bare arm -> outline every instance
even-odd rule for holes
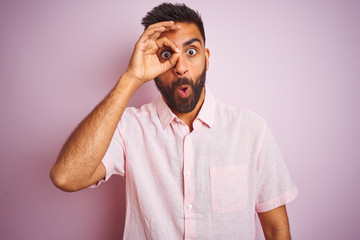
[[[56,162],[50,172],[51,179],[56,186],[65,191],[76,191],[87,187],[97,182],[101,179],[105,177],[105,168],[101,161],[106,152],[118,123],[130,99],[138,87],[174,66],[178,58],[177,49],[176,44],[165,38],[159,38],[162,32],[172,30],[178,30],[180,27],[172,22],[161,22],[148,27],[141,36],[135,46],[134,51],[127,70],[120,78],[116,85],[103,101],[83,120],[71,135],[62,148]],[[165,62],[160,62],[156,54],[158,47],[165,44],[172,48],[175,52],[169,60]]]
[[[287,214],[286,207],[287,206],[283,205],[279,207],[274,209],[267,212],[259,213],[258,214],[263,230],[266,240],[290,240],[291,238],[290,234],[289,223]]]

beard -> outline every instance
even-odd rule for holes
[[[186,77],[180,78],[173,82],[171,86],[165,86],[161,80],[158,77],[154,78],[155,83],[158,89],[162,95],[165,99],[169,107],[180,113],[188,113],[194,110],[200,98],[202,90],[204,86],[206,79],[206,64],[203,70],[199,77],[194,81]],[[188,91],[190,91],[188,96],[184,98],[177,96],[176,92],[178,88],[183,85],[188,85]]]

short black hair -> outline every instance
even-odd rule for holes
[[[151,25],[159,22],[168,21],[180,22],[189,23],[194,23],[198,28],[202,36],[205,44],[205,33],[202,19],[198,11],[196,11],[188,7],[184,4],[176,3],[163,3],[150,10],[142,20],[142,25],[144,25],[146,30],[149,25]]]

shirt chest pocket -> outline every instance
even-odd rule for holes
[[[231,212],[240,211],[244,209],[247,203],[248,193],[248,165],[235,165],[233,166],[229,166],[211,167],[210,170],[211,197],[213,211],[217,213],[226,213]]]

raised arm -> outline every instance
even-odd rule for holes
[[[157,23],[148,27],[140,37],[135,46],[127,71],[122,75],[117,83],[104,100],[100,102],[90,114],[81,122],[68,139],[61,150],[57,160],[50,172],[50,178],[57,187],[65,191],[76,191],[87,187],[97,182],[101,179],[105,177],[105,168],[101,161],[104,156],[109,145],[117,125],[130,99],[134,93],[143,83],[151,80],[160,74],[168,70],[175,65],[179,56],[176,44],[165,38],[159,38],[163,31],[177,30],[181,27],[170,21]],[[171,58],[164,62],[159,60],[157,56],[157,49],[165,45],[172,49],[174,53]]]

